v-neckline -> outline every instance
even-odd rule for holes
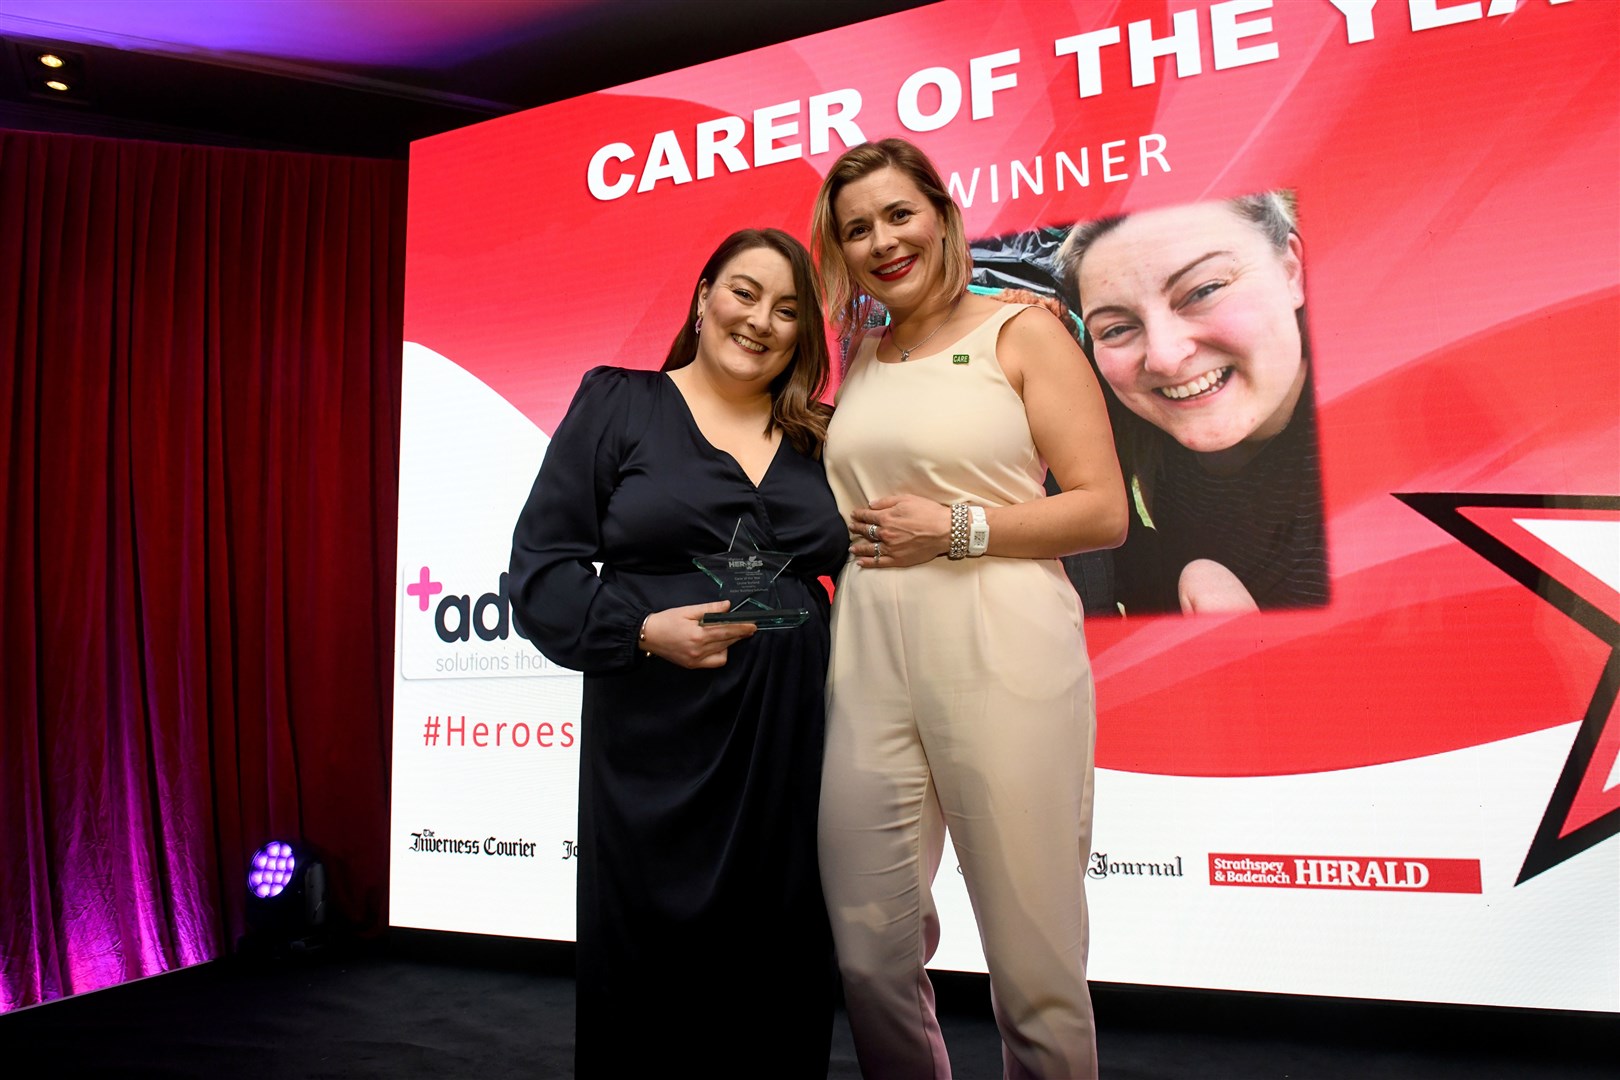
[[[736,457],[713,443],[702,429],[681,388],[667,372],[661,372],[665,382],[678,399],[686,420],[697,437],[711,452],[728,460],[755,492],[760,491],[769,477],[782,453],[786,440],[783,433],[778,432],[775,447],[764,471],[756,481]]]

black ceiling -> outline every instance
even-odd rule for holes
[[[514,1],[493,41],[483,41],[477,55],[468,57],[467,42],[446,40],[442,55],[386,65],[227,53],[188,45],[169,27],[113,32],[91,26],[99,8],[82,3],[55,9],[77,20],[71,24],[14,15],[19,5],[0,5],[0,127],[401,158],[411,140],[525,109],[914,7],[925,0],[600,0],[588,3]],[[76,70],[71,96],[40,89],[37,56],[43,46],[65,54]],[[403,0],[345,8],[344,15],[386,20]],[[129,27],[132,8],[122,8],[119,26]],[[228,13],[232,0],[217,0],[216,10]],[[365,35],[363,24],[346,32]]]

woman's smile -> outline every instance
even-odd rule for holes
[[[912,269],[918,257],[913,254],[886,263],[876,268],[872,272],[873,276],[884,282],[891,282],[896,281],[905,276]]]
[[[1226,384],[1234,369],[1232,366],[1224,366],[1176,385],[1157,387],[1154,392],[1173,401],[1188,402],[1205,399],[1219,392]]]

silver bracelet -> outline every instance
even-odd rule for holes
[[[951,505],[951,526],[948,556],[950,560],[960,560],[967,557],[970,537],[970,512],[968,504],[964,502],[958,502]]]

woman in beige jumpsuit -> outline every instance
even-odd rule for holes
[[[1007,1077],[1095,1076],[1095,1038],[1084,971],[1087,937],[1083,879],[1089,853],[1095,712],[1078,600],[1057,557],[1120,542],[1126,526],[1125,497],[1101,396],[1087,361],[1062,325],[1044,309],[1011,306],[967,293],[968,254],[960,216],[930,162],[911,144],[892,139],[851,149],[832,167],[816,203],[813,239],[833,319],[848,333],[863,325],[873,300],[888,310],[889,326],[857,336],[829,432],[825,466],[853,542],[835,597],[820,835],[822,876],[861,1068],[873,1080],[950,1076],[925,966],[939,939],[931,888],[948,826],[985,946]],[[1041,484],[1049,465],[1063,492],[1046,498]]]

